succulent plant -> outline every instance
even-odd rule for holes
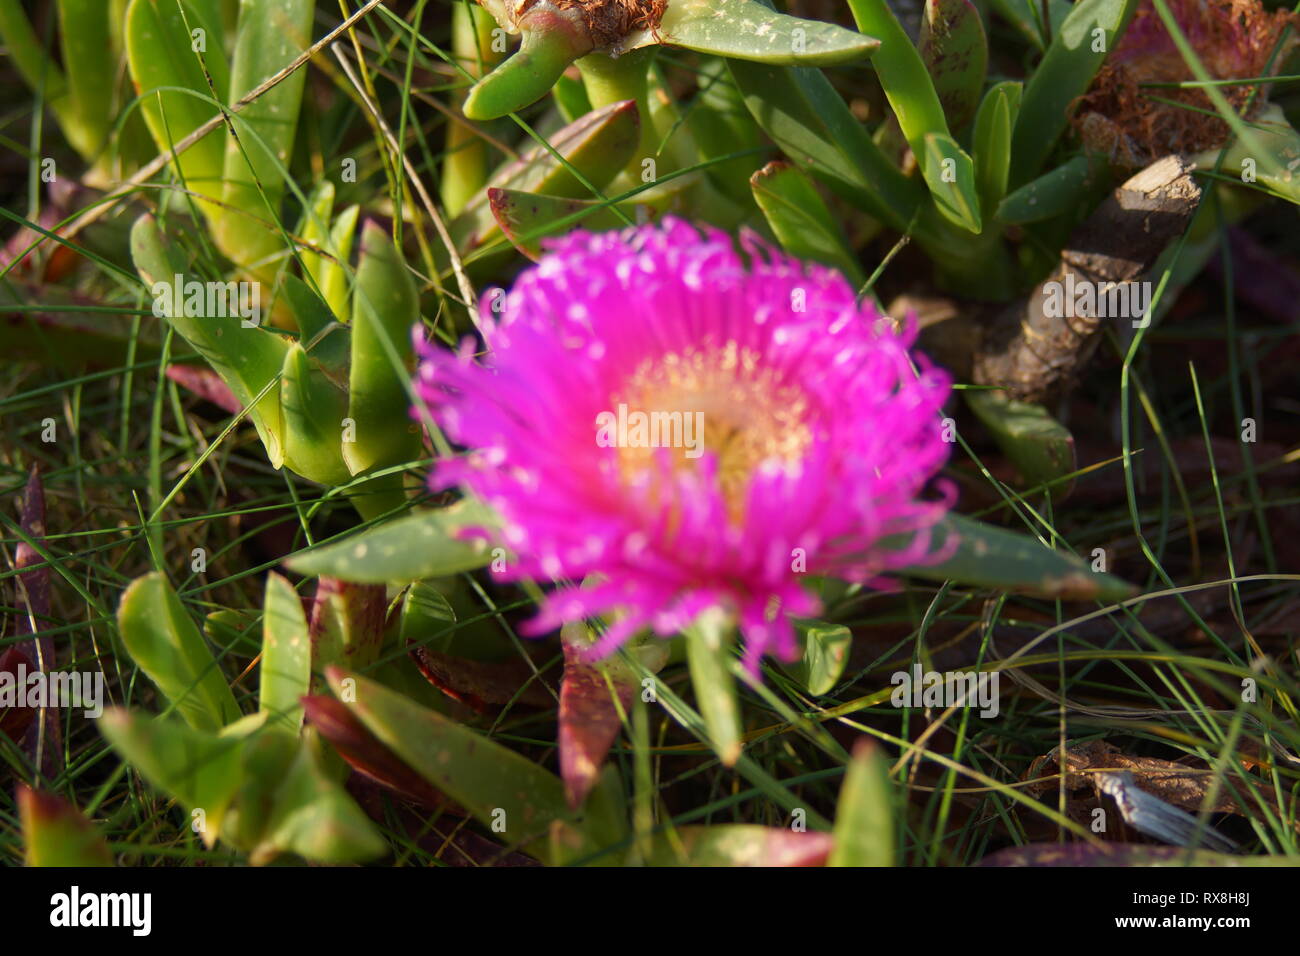
[[[1254,209],[1300,203],[1295,102],[1282,87],[1297,18],[1248,0],[849,0],[843,27],[827,2],[751,0],[516,0],[341,4],[342,14],[309,0],[0,0],[5,62],[33,95],[7,118],[31,183],[13,188],[0,280],[0,350],[34,357],[6,381],[4,467],[25,487],[20,519],[5,519],[7,632],[0,654],[0,769],[31,781],[13,802],[24,841],[0,841],[0,853],[38,865],[186,858],[193,862],[361,861],[661,865],[877,865],[944,862],[1030,836],[1034,822],[1096,843],[1066,785],[1122,754],[1059,744],[1075,712],[1168,721],[1157,738],[1204,760],[1213,787],[1166,807],[1131,776],[1097,777],[1139,831],[1174,843],[1222,846],[1190,812],[1238,812],[1256,787],[1258,856],[1294,842],[1295,807],[1282,798],[1296,766],[1286,541],[1294,427],[1275,416],[1268,460],[1251,458],[1257,408],[1267,409],[1295,344],[1232,304],[1293,320],[1300,280],[1258,247],[1245,284],[1238,223]],[[93,661],[119,701],[94,731],[68,706],[8,703],[16,676]],[[892,667],[964,662],[929,689],[1016,676],[1016,699],[1002,714],[898,693]],[[1076,281],[1094,295],[1156,287],[1130,325],[1047,307]],[[1207,262],[1221,271],[1194,334],[1146,335]],[[1113,684],[1116,698],[1148,692],[1148,711],[1077,704]],[[1226,580],[1212,581],[1209,526],[1223,531]],[[65,527],[47,532],[41,467],[42,462]],[[1208,461],[1201,488],[1182,464],[1189,443]],[[247,313],[226,308],[243,287],[261,297]],[[1108,344],[1119,371],[1087,365]],[[1164,359],[1191,378],[1170,392]],[[1240,707],[1173,710],[1235,696]]]
[[[483,4],[504,31],[522,36],[520,49],[491,73],[476,82],[464,105],[466,115],[474,119],[490,119],[523,108],[549,92],[568,65],[588,55],[618,59],[636,50],[663,44],[715,55],[779,64],[817,66],[848,62],[869,55],[879,43],[873,39],[830,24],[795,18],[775,11],[754,0],[483,0]]]

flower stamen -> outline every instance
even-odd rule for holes
[[[760,363],[760,354],[733,341],[718,349],[690,349],[643,362],[626,382],[623,399],[629,408],[700,416],[703,424],[703,451],[715,455],[718,480],[732,522],[743,522],[746,490],[755,472],[766,462],[776,461],[785,466],[798,465],[812,440],[811,404],[799,388],[782,382],[778,370]],[[641,475],[653,468],[654,449],[642,447],[620,448],[620,462],[625,479]],[[689,449],[675,448],[673,470],[698,466],[699,456],[688,454]]]

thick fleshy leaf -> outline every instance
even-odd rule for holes
[[[985,95],[975,119],[973,146],[976,187],[982,210],[994,211],[1006,193],[1011,157],[1011,138],[1022,92],[1022,84],[1012,81],[1006,81],[993,85]]]
[[[227,137],[223,166],[223,209],[215,218],[213,236],[222,252],[242,266],[256,263],[259,274],[271,274],[276,264],[262,261],[284,249],[284,238],[272,224],[284,192],[284,174],[292,152],[307,71],[300,69],[289,75],[244,108],[234,122],[238,137]],[[241,0],[227,102],[235,102],[280,71],[309,46],[315,0]],[[218,47],[206,59],[207,63],[223,54]]]
[[[33,867],[107,867],[113,865],[112,855],[106,842],[93,825],[74,806],[55,794],[39,792],[20,783],[16,789],[22,827],[26,864]]]
[[[558,739],[561,773],[569,806],[576,809],[583,803],[599,775],[603,763],[621,727],[620,710],[627,715],[640,683],[636,672],[618,653],[600,661],[589,661],[584,652],[592,641],[585,623],[573,621],[562,629],[565,662],[558,721]],[[635,655],[650,673],[656,673],[668,662],[669,643],[654,637],[638,637],[625,645],[626,652]]]
[[[557,819],[551,823],[550,831],[548,864],[554,866],[582,864],[608,865],[618,858],[612,854],[620,851],[630,836],[628,821],[628,808],[622,780],[616,765],[606,764],[597,783],[590,793],[583,808],[584,820],[579,824]]]
[[[348,401],[348,412],[354,431],[343,439],[343,457],[353,475],[375,468],[395,465],[417,457],[420,447],[418,425],[409,418],[410,398],[406,386],[414,363],[411,330],[420,320],[418,291],[408,269],[388,234],[372,222],[363,229],[361,258],[358,265],[351,328],[352,343]]]
[[[299,342],[312,361],[318,364],[330,379],[342,387],[346,387],[350,357],[351,334],[348,326],[338,321],[327,303],[302,280],[287,273],[282,280],[281,291],[299,329]]]
[[[1073,437],[1043,406],[1007,399],[1001,392],[974,390],[967,390],[965,394],[968,404],[988,429],[1003,451],[1015,465],[1028,485],[1035,486],[1055,480],[1076,471],[1076,458]],[[1053,488],[1053,496],[1059,500],[1069,493],[1069,485]]]
[[[292,585],[280,574],[270,573],[267,578],[263,615],[263,640],[259,675],[259,709],[269,714],[269,718],[296,731],[302,722],[301,698],[308,693],[312,660],[312,646],[301,600]]]
[[[734,201],[747,209],[752,201],[749,179],[764,163],[758,148],[765,144],[763,133],[751,115],[728,69],[726,60],[719,58],[705,58],[700,65],[696,80],[699,90],[683,116],[700,161],[710,163],[704,170],[709,181]],[[752,149],[751,155],[739,156],[733,154]]]
[[[99,723],[101,732],[130,765],[156,787],[176,797],[189,809],[200,808],[203,812],[204,823],[199,832],[205,844],[211,846],[215,843],[225,816],[242,783],[241,740],[235,737],[221,737],[191,728],[173,719],[157,719],[115,708],[106,710]]]
[[[230,387],[243,407],[254,406],[251,416],[274,467],[282,465],[280,400],[279,389],[273,386],[255,406],[253,400],[281,373],[287,347],[285,338],[258,326],[246,327],[238,315],[205,315],[206,307],[196,310],[189,308],[184,285],[197,280],[179,250],[164,236],[152,215],[144,213],[131,229],[131,248],[134,264],[168,322],[205,359]],[[177,291],[178,276],[182,288]]]
[[[633,680],[607,685],[604,673],[583,657],[581,648],[565,640],[565,665],[560,704],[558,736],[562,777],[569,807],[579,807],[597,778],[600,766],[618,734],[621,724],[619,707],[614,704],[615,695],[623,713],[627,713],[637,686]]]
[[[547,138],[551,150],[539,145],[497,171],[490,179],[488,187],[567,198],[592,198],[582,179],[602,190],[633,158],[641,137],[639,113],[634,99],[614,103],[591,112]],[[450,231],[459,249],[481,245],[499,229],[486,190],[477,196],[451,224]]]
[[[386,853],[387,845],[366,816],[340,784],[326,772],[318,736],[309,727],[302,741],[274,732],[264,732],[248,740],[243,752],[245,783],[230,815],[237,845],[248,850],[253,864],[267,863],[283,853],[293,853],[321,863],[352,863],[372,859]]]
[[[67,75],[70,111],[76,122],[69,122],[71,117],[61,119],[65,134],[84,159],[93,160],[103,147],[110,131],[114,84],[105,79],[114,75],[116,68],[111,45],[104,41],[109,28],[109,6],[102,0],[58,0],[58,10],[62,61]]]
[[[820,71],[732,60],[727,64],[753,118],[793,162],[815,175],[842,198],[879,219],[897,231],[907,230],[924,196],[922,188],[891,163]]]
[[[124,595],[117,616],[118,627],[124,644],[132,659],[150,678],[189,726],[198,730],[216,731],[240,717],[239,708],[223,674],[199,631],[163,573],[155,572],[134,580]]]
[[[219,113],[213,98],[227,103],[231,77],[226,59],[220,0],[134,0],[128,9],[125,37],[129,67],[137,92],[144,95],[141,106],[150,134],[160,152],[168,149]],[[176,162],[185,187],[201,196],[221,199],[226,133],[218,127],[178,156]],[[211,202],[200,203],[206,215],[220,217],[220,208]],[[205,47],[202,64],[195,47]],[[207,85],[210,76],[214,90]]]
[[[734,636],[731,624],[722,612],[712,609],[701,615],[686,631],[687,659],[698,710],[703,718],[711,745],[724,766],[733,766],[740,756],[742,749],[743,727],[736,683],[732,671]]]
[[[979,12],[969,0],[926,0],[918,43],[918,51],[930,75],[950,128],[960,131],[975,114],[984,84],[988,58],[988,44]]]
[[[61,125],[76,124],[77,116],[69,96],[67,79],[53,57],[43,46],[26,14],[22,0],[0,0],[0,38],[4,43],[7,55],[15,70],[32,90],[42,92],[45,101],[55,112]]]
[[[811,831],[801,831],[750,824],[724,824],[711,826],[688,826],[676,828],[671,836],[661,836],[655,839],[645,862],[648,866],[765,867],[814,867],[824,865],[831,853],[832,839],[829,834]]]
[[[872,61],[883,89],[939,209],[948,219],[972,233],[980,230],[980,210],[974,190],[972,162],[952,137],[938,96],[925,64],[885,0],[850,0],[850,7],[859,29],[882,40],[882,44]]]
[[[323,262],[321,292],[334,316],[344,322],[351,322],[352,313],[351,284],[349,263],[361,210],[360,205],[353,205],[344,209],[339,215],[330,231],[330,243],[336,260]]]
[[[590,40],[570,28],[562,18],[556,17],[552,20],[560,29],[548,30],[535,14],[529,28],[523,31],[521,49],[473,85],[462,108],[467,118],[479,121],[491,120],[522,109],[546,95],[573,62],[591,50]]]
[[[555,698],[537,678],[527,662],[516,657],[501,661],[484,661],[458,657],[422,646],[416,646],[410,649],[410,655],[425,678],[440,691],[480,713],[494,712],[507,705],[524,705],[530,707],[547,708],[554,704]]]
[[[1039,172],[1069,122],[1072,103],[1086,91],[1108,53],[1115,49],[1137,6],[1138,0],[1080,0],[1053,35],[1050,47],[1026,84],[1012,139],[1010,183],[1013,188],[1025,184]]]
[[[318,737],[309,729],[302,738],[276,725],[267,725],[265,714],[250,715],[219,736],[192,730],[173,720],[154,720],[115,709],[106,712],[100,726],[106,738],[148,782],[179,800],[192,814],[204,843],[211,847],[219,839],[249,853],[253,864],[262,864],[288,851],[315,861],[329,863],[357,862],[380,855],[387,848],[373,826],[325,767]]]
[[[433,711],[421,707],[404,696],[366,678],[332,667],[327,674],[333,692],[387,748],[509,843],[544,855],[548,853],[546,837],[552,822],[570,819],[561,781],[529,759],[483,735]]]
[[[519,251],[535,261],[541,259],[541,238],[574,228],[601,231],[620,227],[624,222],[609,205],[593,200],[563,198],[494,187],[486,190],[492,213],[504,234]]]
[[[475,501],[465,500],[446,508],[419,512],[386,522],[342,541],[325,544],[293,556],[286,562],[295,572],[307,575],[328,575],[350,582],[379,584],[451,575],[485,566],[493,558],[487,542],[476,539],[461,540],[455,536],[463,529],[495,526],[497,519],[493,511]]]
[[[323,178],[307,197],[307,206],[296,231],[298,236],[312,247],[328,250],[328,237],[333,214],[336,191],[332,181]],[[319,253],[300,248],[298,253],[305,273],[317,289],[322,288],[324,259]]]
[[[245,652],[251,655],[257,653],[261,624],[261,612],[250,609],[239,609],[222,608],[206,615],[203,624],[203,630],[213,644],[224,647],[229,646]]]
[[[307,720],[338,752],[354,770],[400,795],[430,808],[447,806],[448,800],[372,734],[347,706],[329,696],[307,696],[302,701]]]
[[[853,635],[846,626],[820,621],[795,622],[803,640],[803,657],[799,662],[787,668],[812,695],[819,696],[829,693],[839,681],[847,663]]]
[[[432,581],[417,581],[409,589],[402,607],[400,622],[400,637],[404,644],[420,643],[444,651],[452,631],[450,626],[457,621],[456,612],[447,598]]]
[[[754,198],[784,250],[796,258],[819,262],[843,272],[855,288],[860,288],[866,280],[843,235],[841,228],[812,183],[798,168],[788,163],[777,161],[768,164],[750,178]]]
[[[943,548],[952,536],[956,536],[956,550],[947,560],[935,564],[910,566],[899,572],[911,576],[1053,598],[1115,602],[1133,596],[1135,588],[1110,574],[1091,571],[1089,565],[1078,558],[1047,547],[1034,538],[950,513],[935,527],[935,548]]]
[[[975,183],[974,163],[949,134],[932,132],[925,135],[925,159],[923,172],[936,206],[947,219],[971,233],[979,233],[982,227],[981,214]]]
[[[345,392],[332,382],[297,342],[288,345],[280,385],[280,394],[283,426],[282,441],[285,465],[303,477],[327,485],[342,484],[352,477],[343,459],[345,420],[348,416]]]
[[[868,739],[862,739],[856,746],[842,785],[836,811],[833,848],[828,862],[830,866],[885,867],[895,864],[895,839],[891,792],[887,761],[877,745]]]
[[[312,647],[312,672],[321,674],[326,666],[340,665],[353,669],[366,668],[377,659],[383,645],[388,601],[384,584],[356,584],[321,574],[318,581],[310,618],[309,630]]]
[[[252,862],[259,864],[267,861],[280,851],[270,848],[260,849],[267,836],[273,815],[277,810],[277,791],[285,780],[288,769],[294,765],[300,744],[295,734],[279,725],[268,726],[268,715],[261,713],[255,715],[257,722],[247,721],[234,732],[223,735],[235,741],[240,762],[240,787],[220,823],[217,835],[222,841],[255,855]]]
[[[997,208],[998,220],[1008,224],[1025,224],[1042,221],[1077,210],[1088,204],[1087,200],[1100,186],[1104,186],[1107,172],[1104,160],[1080,154],[1005,196]]]
[[[592,106],[585,87],[581,79],[565,74],[560,77],[552,91],[552,96],[559,114],[566,124],[574,122],[592,111]]]
[[[1008,23],[1027,41],[1037,50],[1041,52],[1047,45],[1047,41],[1044,37],[1041,11],[1046,10],[1050,24],[1050,37],[1055,35],[1073,7],[1071,0],[1048,0],[1038,5],[1031,5],[1019,0],[990,0],[990,7],[1000,18]]]
[[[673,0],[667,7],[657,31],[669,44],[702,53],[780,65],[827,66],[854,61],[873,53],[880,44],[879,40],[832,24],[788,16],[752,0]]]
[[[1251,143],[1238,136],[1228,148],[1222,167],[1224,171],[1243,176],[1248,172],[1255,176],[1253,180],[1275,195],[1294,203],[1300,204],[1300,135],[1277,104],[1269,104],[1253,117],[1250,127]],[[1218,160],[1219,150],[1212,150],[1195,157],[1196,166],[1203,169],[1214,169]]]

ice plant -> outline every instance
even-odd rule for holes
[[[644,85],[647,57],[631,57],[621,69],[614,64],[634,51],[666,44],[709,54],[770,62],[814,66],[848,62],[869,54],[879,42],[832,24],[789,17],[753,0],[479,0],[504,31],[522,36],[518,51],[472,87],[463,110],[470,119],[489,119],[521,108],[546,95],[570,63],[585,61],[605,75],[602,84]],[[610,71],[620,75],[611,80]]]
[[[1104,152],[1123,166],[1142,166],[1170,152],[1189,155],[1221,146],[1229,137],[1229,126],[1214,114],[1214,105],[1201,87],[1181,88],[1169,85],[1196,79],[1151,0],[1143,0],[1118,46],[1098,74],[1089,92],[1081,100],[1076,122],[1086,146]],[[1239,79],[1249,81],[1277,73],[1295,39],[1296,16],[1285,11],[1267,12],[1258,0],[1167,0],[1167,8],[1198,58],[1214,80]],[[1247,82],[1219,87],[1231,108],[1251,119],[1267,105],[1267,86]],[[1283,32],[1289,21],[1293,26],[1285,38]]]
[[[515,553],[501,577],[561,580],[529,627],[538,634],[572,620],[618,610],[617,619],[591,651],[601,656],[644,627],[670,636],[711,606],[724,608],[740,626],[750,669],[768,652],[789,660],[799,649],[789,617],[816,614],[819,601],[804,587],[808,574],[830,574],[867,581],[935,555],[930,531],[948,502],[919,497],[947,456],[939,412],[950,390],[946,375],[909,350],[915,333],[860,301],[840,273],[791,259],[744,234],[739,253],[728,236],[669,218],[660,224],[601,234],[575,232],[551,244],[539,264],[521,275],[507,295],[487,295],[481,308],[485,354],[470,340],[456,354],[423,342],[417,390],[436,420],[467,453],[438,462],[430,481],[435,489],[461,484],[494,508],[502,518],[502,541]],[[693,423],[702,425],[702,445],[692,445]],[[590,574],[599,582],[575,587]]]

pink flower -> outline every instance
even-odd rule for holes
[[[501,513],[505,543],[518,557],[501,577],[563,579],[529,627],[536,634],[572,620],[618,610],[620,615],[592,650],[601,656],[644,627],[672,635],[714,604],[732,612],[745,639],[746,663],[753,670],[766,652],[791,660],[799,650],[789,618],[817,614],[820,604],[804,585],[808,575],[829,573],[879,583],[879,574],[936,557],[929,533],[950,502],[918,499],[947,456],[939,412],[950,390],[946,375],[909,350],[916,334],[859,302],[841,274],[784,257],[748,234],[740,239],[748,264],[725,234],[666,218],[661,224],[602,234],[577,232],[551,244],[547,256],[520,276],[508,294],[484,297],[481,323],[488,351],[480,363],[470,341],[455,355],[420,340],[419,393],[450,438],[471,451],[436,465],[431,482],[436,489],[462,483]],[[600,579],[586,588],[574,586],[589,574]]]

